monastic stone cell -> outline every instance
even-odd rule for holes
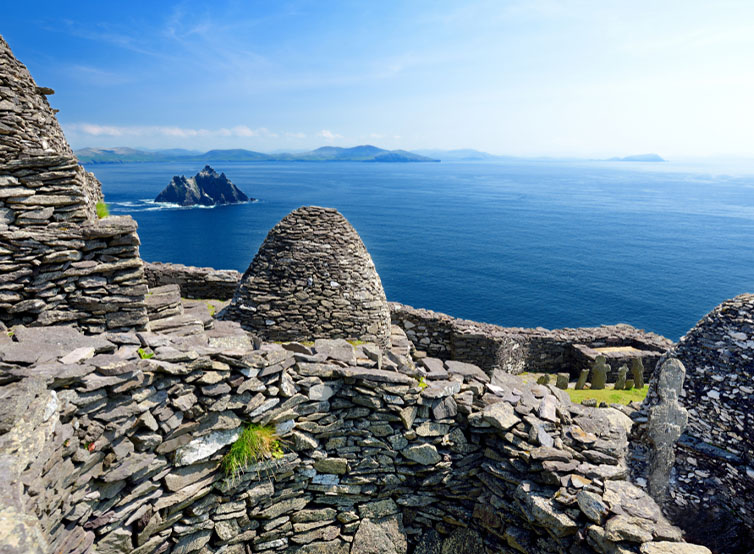
[[[98,221],[95,206],[102,198],[100,183],[80,166],[65,138],[46,97],[53,90],[38,87],[24,65],[15,58],[6,42],[0,37],[0,321],[6,324],[44,325],[72,323],[89,332],[129,329],[143,329],[148,321],[144,301],[146,290],[135,223],[130,217],[114,217]]]
[[[368,340],[386,347],[390,332],[390,313],[381,282],[371,258],[357,232],[341,214],[333,209],[318,207],[302,207],[290,213],[271,230],[245,274],[224,317],[238,322],[262,338],[273,340],[306,340],[320,338],[347,338]]]
[[[754,294],[745,294],[724,302],[707,315],[681,339],[667,355],[681,361],[686,369],[686,376],[678,402],[688,413],[688,426],[676,445],[676,457],[663,507],[698,540],[703,540],[711,547],[727,552],[748,552],[751,542],[746,542],[754,524]],[[647,475],[648,452],[645,445],[652,442],[646,424],[636,425],[632,464],[636,473]],[[641,423],[662,400],[657,378],[650,380],[650,391],[636,420]]]

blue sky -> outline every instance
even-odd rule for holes
[[[606,156],[653,152],[666,156],[752,155],[754,143],[754,1],[553,1],[415,1],[171,2],[153,0],[149,2],[6,2],[0,17],[0,32],[40,84],[57,90],[51,100],[72,146],[124,146],[197,148],[306,149],[329,144],[346,146],[369,143],[389,148],[475,148],[503,155]]]

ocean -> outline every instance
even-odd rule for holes
[[[356,228],[372,256],[389,300],[504,326],[559,328],[627,323],[677,340],[711,309],[727,298],[754,290],[754,169],[668,163],[509,161],[496,163],[360,163],[356,162],[222,163],[212,165],[258,202],[210,208],[183,208],[151,202],[175,175],[194,176],[202,164],[150,163],[87,166],[98,175],[112,215],[130,214],[138,221],[142,258],[149,260],[245,271],[270,228],[293,209],[306,204],[337,208]]]

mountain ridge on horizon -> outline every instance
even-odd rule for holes
[[[181,161],[201,162],[206,163],[213,162],[252,161],[348,161],[397,163],[402,162],[439,162],[440,160],[403,150],[388,150],[369,145],[361,145],[348,148],[332,146],[324,146],[310,151],[293,153],[289,152],[263,153],[245,149],[213,149],[202,153],[181,149],[150,150],[125,147],[112,147],[108,148],[90,147],[79,149],[75,152],[81,163],[90,164],[160,162]]]
[[[352,147],[324,146],[311,150],[277,150],[264,153],[246,149],[212,149],[205,152],[180,148],[155,149],[124,147],[86,147],[75,151],[81,163],[91,164],[162,162],[235,162],[288,161],[350,161],[373,162],[484,162],[525,160],[534,161],[563,160],[645,162],[663,162],[668,161],[656,154],[631,155],[623,157],[599,158],[588,158],[548,156],[519,156],[494,154],[470,148],[442,150],[442,149],[389,150],[370,145],[360,145]]]

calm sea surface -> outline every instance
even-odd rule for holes
[[[509,326],[560,328],[624,322],[677,339],[720,301],[754,289],[754,171],[710,166],[685,166],[669,163],[545,162],[389,164],[360,163],[263,163],[224,163],[213,166],[259,202],[207,209],[170,207],[150,202],[176,174],[195,175],[200,164],[145,164],[93,165],[89,167],[100,178],[112,214],[130,214],[138,221],[143,259],[245,271],[269,229],[292,209],[306,204],[338,208],[357,229],[373,258],[389,300],[444,312],[455,316]]]

